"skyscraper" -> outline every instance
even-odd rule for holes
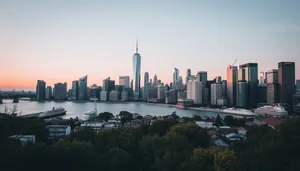
[[[147,72],[145,72],[144,77],[144,88],[146,84],[149,83],[149,73]]]
[[[41,80],[39,80],[37,81],[36,92],[36,99],[39,100],[45,100],[45,93],[46,85],[45,81]]]
[[[46,91],[46,99],[49,100],[51,99],[52,95],[52,87],[51,86],[47,86]]]
[[[129,81],[130,83],[130,77],[128,76],[119,76],[119,85],[125,86],[123,87],[125,88],[129,88],[129,83],[130,85]]]
[[[218,99],[222,97],[222,84],[216,83],[212,84],[211,85],[211,105],[217,105],[217,103]]]
[[[239,81],[246,81],[248,89],[247,87],[247,108],[255,108],[257,104],[257,95],[258,77],[258,64],[256,63],[248,63],[239,66],[239,73],[238,75]]]
[[[183,83],[183,78],[180,76],[178,80],[178,85],[182,85]]]
[[[141,57],[139,53],[138,52],[138,42],[137,40],[136,47],[136,52],[133,56],[133,87],[134,85],[133,89],[135,94],[135,98],[139,98],[140,94],[140,80],[141,64]]]
[[[87,79],[88,79],[87,75],[79,79],[79,92],[78,99],[81,100],[86,100],[87,98]]]
[[[267,86],[267,102],[268,104],[272,104],[272,105],[276,103],[278,103],[278,70],[276,69],[271,69],[273,70],[269,70],[266,72]]]
[[[231,66],[231,65],[227,67],[227,102],[228,106],[235,106],[236,104],[236,100],[237,84],[237,67],[235,66]]]
[[[187,85],[187,81],[188,82],[191,75],[191,69],[187,69],[186,76],[185,84],[186,83]]]
[[[54,85],[54,99],[57,100],[65,100],[67,97],[67,83],[58,83]]]
[[[220,84],[222,81],[222,77],[220,76],[219,76],[215,77],[215,79],[216,83]]]
[[[174,68],[173,79],[173,86],[176,86],[178,84],[179,74],[179,70],[176,68]]]
[[[300,80],[296,80],[296,89],[299,90],[300,90]]]
[[[103,81],[103,89],[101,90],[105,91],[109,92],[108,93],[113,90],[115,89],[115,81],[114,80],[110,80],[110,77],[109,77],[104,80]]]
[[[193,100],[194,104],[202,104],[202,83],[200,81],[196,80],[190,80],[187,84],[187,99],[189,99]]]
[[[158,79],[156,75],[156,73],[153,79],[153,86],[159,85],[158,84]]]
[[[244,80],[240,80],[238,83],[238,89],[237,96],[238,94],[237,102],[237,106],[242,108],[246,108],[247,107],[248,99],[248,85],[247,85],[248,83]]]
[[[207,72],[205,71],[199,71],[196,76],[196,79],[201,82],[203,82],[201,83],[205,85],[207,81]]]
[[[78,100],[79,92],[79,81],[78,80],[74,80],[73,82],[72,80],[72,99],[74,100]]]
[[[295,93],[295,63],[293,62],[281,62],[279,63],[278,64],[278,75],[279,93],[279,102],[282,104],[287,104],[289,107],[289,113],[292,109],[293,100],[293,96]]]

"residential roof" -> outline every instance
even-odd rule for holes
[[[216,131],[214,130],[210,130],[206,132],[211,136],[220,134]]]
[[[65,128],[69,127],[69,125],[47,125],[46,128]]]
[[[232,133],[237,133],[237,130],[234,128],[221,128],[220,130],[219,128],[219,133],[223,134],[221,135],[226,135]]]
[[[239,128],[235,128],[239,131],[241,131],[246,130],[246,129],[242,127],[237,127]]]

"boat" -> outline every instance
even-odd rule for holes
[[[251,117],[255,116],[255,112],[254,114],[252,111],[244,109],[232,108],[226,108],[228,109],[224,109],[223,112],[225,114],[236,115],[240,116]]]
[[[83,118],[85,121],[92,120],[97,116],[97,111],[96,110],[93,110],[89,111],[85,113],[84,112]]]
[[[87,121],[92,120],[95,118],[96,118],[97,114],[97,110],[96,103],[97,98],[94,98],[94,110],[88,111],[85,113],[84,112],[83,119],[83,120]]]
[[[273,116],[277,117],[278,116],[284,116],[288,115],[288,113],[282,106],[278,105],[279,106],[275,106],[265,105],[267,106],[263,106],[259,108],[255,109],[254,113],[258,115]]]
[[[44,118],[42,119],[47,118],[49,118],[57,116],[65,115],[67,111],[67,109],[66,111],[63,107],[59,107],[57,108],[53,107],[52,110],[49,110],[44,112],[39,115],[39,118]]]
[[[185,109],[187,108],[182,105],[178,105],[177,103],[176,108],[179,109]]]
[[[187,109],[187,107],[190,107],[193,103],[193,101],[188,99],[178,99],[178,101],[176,105],[176,108],[179,109]]]

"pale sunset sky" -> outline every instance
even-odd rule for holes
[[[118,83],[118,77],[122,75],[128,75],[132,78],[132,57],[135,51],[136,38],[139,40],[139,51],[142,57],[141,78],[143,83],[144,72],[148,71],[152,79],[155,73],[165,84],[171,82],[174,66],[180,70],[180,75],[185,79],[186,71],[189,67],[194,75],[198,71],[207,71],[210,79],[220,75],[225,80],[226,67],[237,59],[237,65],[249,62],[255,62],[259,64],[259,72],[278,67],[277,63],[281,61],[292,61],[296,63],[296,78],[300,80],[300,0],[294,0],[156,0],[63,0],[0,0],[0,90],[6,90],[17,89],[34,90],[38,79],[45,80],[48,85],[52,86],[57,82],[68,82],[68,88],[71,88],[71,81],[88,74],[88,85],[96,84],[102,86],[102,80],[109,76]]]

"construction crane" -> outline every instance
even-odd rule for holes
[[[235,59],[234,63],[231,65],[229,65],[230,69],[232,68],[237,61],[237,59]]]

